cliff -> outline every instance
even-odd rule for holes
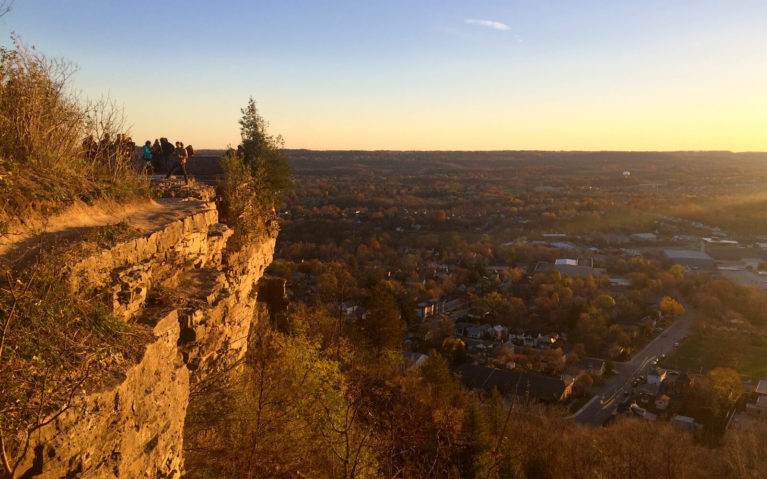
[[[155,202],[173,210],[174,214],[162,214],[162,208],[143,220],[143,234],[86,257],[71,265],[65,276],[73,291],[96,287],[111,292],[113,311],[130,325],[150,330],[152,339],[145,344],[141,356],[128,361],[121,373],[103,381],[97,390],[88,391],[73,400],[71,406],[54,421],[34,433],[32,446],[20,469],[28,477],[148,477],[179,477],[183,471],[182,449],[184,421],[192,387],[244,355],[258,297],[256,284],[272,259],[275,237],[265,237],[238,249],[226,247],[232,231],[218,220],[212,187],[177,187],[167,184],[162,189],[165,198]]]

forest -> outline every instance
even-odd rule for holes
[[[734,283],[713,270],[676,264],[662,253],[667,248],[700,249],[701,237],[713,236],[737,240],[755,273],[764,267],[760,250],[761,185],[767,172],[759,156],[724,153],[348,152],[287,151],[295,180],[278,211],[281,230],[275,259],[267,273],[285,282],[288,306],[277,311],[264,306],[245,361],[228,372],[221,382],[199,386],[200,404],[187,418],[186,456],[192,477],[261,477],[708,477],[758,477],[764,469],[765,427],[727,429],[727,423],[751,398],[750,388],[767,374],[761,353],[767,345],[767,294],[763,289]],[[651,420],[619,407],[604,428],[581,424],[571,416],[610,381],[610,375],[679,321],[691,317],[689,336],[658,365],[696,378],[691,389],[671,398],[671,406]],[[536,397],[468,386],[458,372],[466,364],[551,378],[570,378],[573,393],[567,400],[550,402]],[[607,370],[603,378],[581,366],[587,358],[603,358]],[[691,414],[699,426],[693,432],[674,426],[674,416]],[[499,336],[471,338],[457,329],[480,329],[494,325]],[[581,275],[557,266],[559,258],[576,258]],[[524,342],[530,330],[538,334],[536,343]],[[638,389],[626,402],[642,400]]]

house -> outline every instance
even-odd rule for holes
[[[496,387],[503,394],[530,398],[549,403],[556,403],[567,399],[572,391],[572,384],[567,384],[560,379],[529,373],[512,370],[497,369],[469,364],[465,364],[458,367],[457,371],[462,381],[468,388],[489,391]]]
[[[676,415],[671,418],[671,424],[675,427],[686,430],[690,432],[694,432],[703,428],[703,425],[696,422],[694,418],[686,416]]]
[[[590,275],[593,275],[593,262],[589,259],[575,259],[564,258],[560,259],[556,259],[552,269],[568,276],[580,276],[584,278]]]
[[[357,305],[353,303],[344,303],[341,305],[342,311],[342,313],[346,316],[353,316],[358,314],[361,310],[361,308]]]
[[[418,368],[424,364],[427,360],[428,356],[424,354],[416,352],[402,351],[404,369],[409,371],[409,370],[413,369]]]
[[[749,415],[767,418],[767,396],[763,395],[757,397],[755,403],[746,403],[746,411]]]
[[[485,271],[497,277],[499,277],[505,272],[510,270],[510,266],[485,266]]]
[[[465,333],[468,338],[475,339],[482,339],[489,335],[493,328],[487,324],[482,324],[484,325],[473,327],[467,328]]]
[[[556,333],[551,333],[546,335],[543,335],[537,340],[536,347],[543,349],[550,349],[558,340],[560,336]]]
[[[631,413],[636,416],[641,418],[654,421],[657,419],[657,415],[648,411],[644,408],[641,407],[635,404],[631,404],[630,409]]]
[[[517,344],[523,344],[525,334],[523,330],[519,329],[516,329],[509,332],[509,340]]]
[[[666,377],[667,371],[663,369],[659,368],[651,368],[647,375],[647,385],[657,385],[658,387],[662,384]]]
[[[473,326],[466,329],[465,332],[466,337],[473,339],[482,339],[482,335],[483,331],[479,328],[481,327]]]
[[[453,312],[464,308],[466,303],[460,299],[455,299],[445,302],[444,307],[444,312]]]
[[[541,337],[540,333],[530,330],[524,331],[523,341],[523,345],[530,347],[535,347],[538,341]]]
[[[454,329],[456,337],[457,336],[465,336],[467,335],[467,331],[470,327],[471,328],[476,326],[472,323],[460,322],[456,322],[454,325]]]
[[[508,335],[508,328],[505,327],[500,325],[496,325],[492,328],[491,333],[494,339],[498,339],[501,340],[505,339]]]
[[[761,379],[758,383],[754,391],[757,395],[762,396],[767,396],[767,379]]]
[[[585,358],[580,361],[576,366],[577,369],[585,371],[593,377],[601,377],[605,372],[605,361],[601,359],[595,358]]]
[[[653,233],[647,232],[649,233],[636,233],[629,236],[632,241],[643,242],[653,241],[657,241],[659,237]]]
[[[610,286],[617,287],[627,287],[631,286],[631,282],[629,279],[622,277],[610,277]]]
[[[655,409],[659,410],[660,411],[664,411],[668,408],[670,401],[670,397],[664,394],[659,395],[655,400]]]
[[[684,394],[690,390],[693,387],[695,379],[695,373],[689,372],[667,371],[667,375],[663,383],[663,389],[667,394],[678,395]]]
[[[428,300],[426,303],[432,308],[433,314],[441,314],[445,312],[445,307],[446,301],[438,298]]]
[[[767,379],[761,379],[758,383],[754,391],[756,398],[754,402],[746,404],[746,411],[749,415],[767,418]]]
[[[659,386],[655,384],[651,384],[648,382],[634,390],[634,394],[639,398],[641,403],[647,404],[651,404],[657,396],[660,390]]]
[[[434,314],[434,309],[432,305],[430,305],[426,302],[421,302],[416,305],[416,313],[421,320],[428,318]]]

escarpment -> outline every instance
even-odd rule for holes
[[[176,210],[173,216],[157,213],[144,234],[91,255],[70,266],[64,277],[73,292],[93,287],[111,294],[112,311],[122,320],[151,330],[151,339],[143,349],[143,354],[118,376],[106,382],[97,390],[78,394],[65,412],[33,434],[31,446],[19,469],[29,477],[169,477],[180,477],[183,471],[183,427],[192,388],[242,357],[246,352],[248,334],[255,314],[258,281],[272,259],[276,237],[260,237],[241,247],[226,246],[233,230],[219,222],[212,188],[204,186],[167,188],[158,202]]]

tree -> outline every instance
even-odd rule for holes
[[[270,226],[275,215],[274,208],[279,198],[280,192],[291,187],[291,174],[287,159],[282,150],[283,141],[280,136],[274,137],[267,132],[267,123],[258,113],[255,101],[251,98],[246,107],[241,110],[242,116],[240,120],[242,144],[237,150],[229,149],[221,161],[225,176],[219,181],[218,188],[222,199],[220,209],[222,220],[234,229],[235,233],[233,244],[244,243],[246,238],[254,233],[272,232]]]
[[[660,303],[660,309],[666,313],[674,316],[678,316],[683,315],[686,311],[684,307],[676,300],[668,296],[664,296]]]
[[[379,352],[384,349],[394,349],[401,346],[405,330],[405,325],[399,313],[395,297],[384,283],[380,283],[373,288],[365,317],[361,320],[362,328],[362,334],[370,345]]]
[[[268,124],[258,112],[255,100],[250,98],[246,107],[241,110],[242,116],[239,122],[241,127],[243,161],[250,168],[253,175],[261,180],[266,191],[272,194],[274,200],[279,192],[291,188],[291,172],[287,162],[287,158],[283,152],[284,142],[281,136],[273,136],[267,132]]]
[[[726,413],[736,401],[744,389],[739,375],[735,370],[728,368],[714,368],[706,374],[705,386],[713,395],[720,409],[720,413]]]
[[[686,272],[686,268],[684,266],[677,264],[673,264],[669,269],[669,273],[670,273],[678,280],[679,280],[685,277]]]

